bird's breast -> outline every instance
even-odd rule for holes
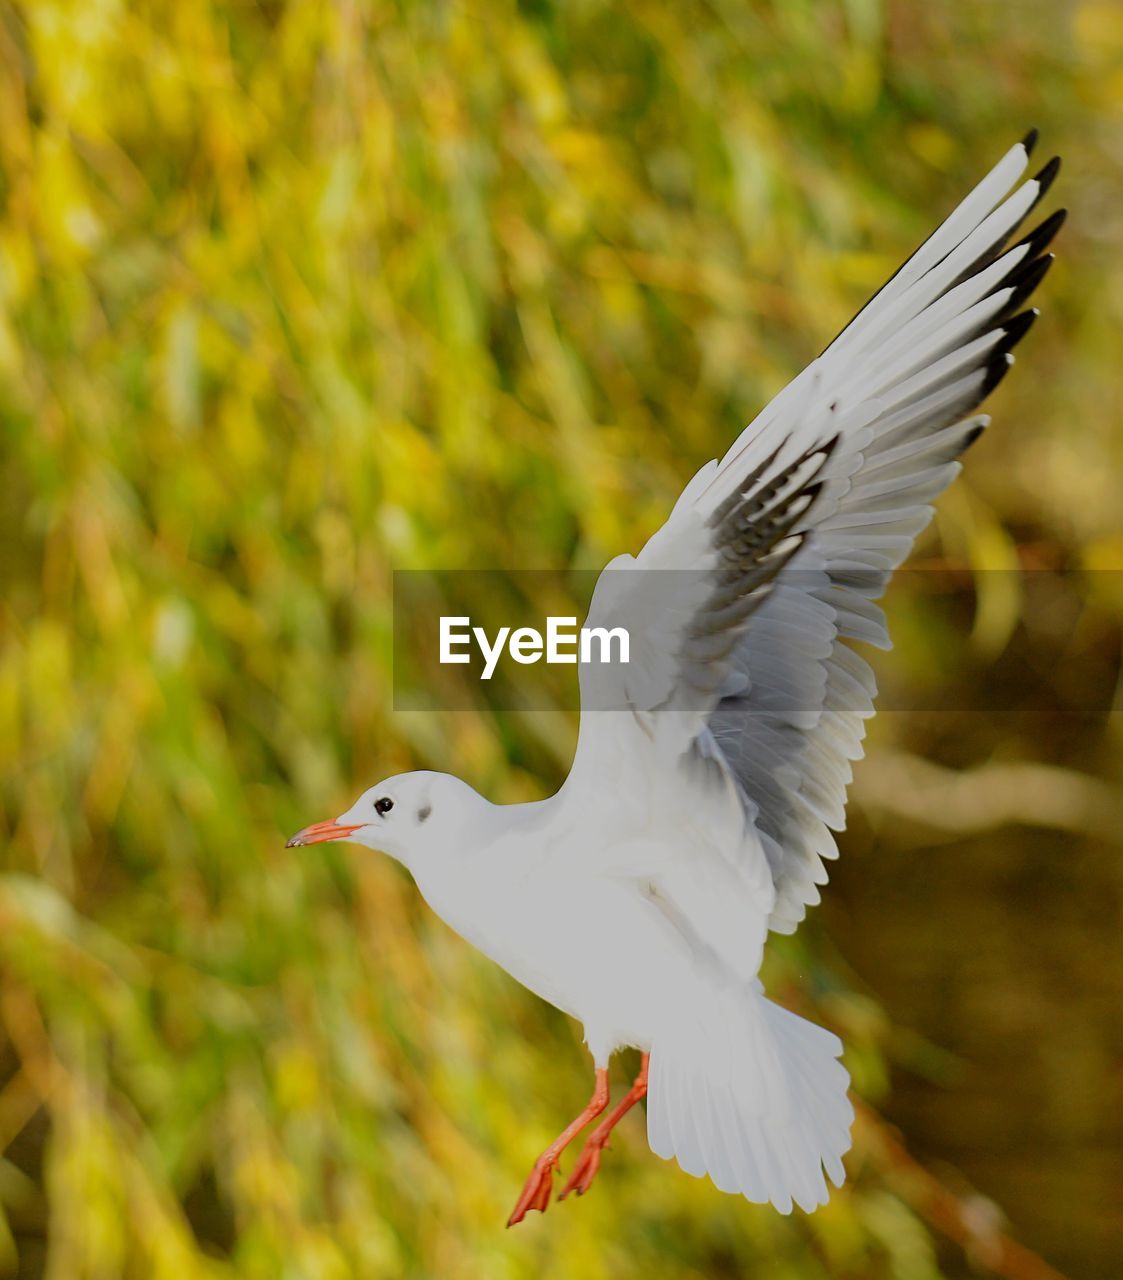
[[[418,886],[434,911],[455,931],[531,991],[585,1024],[591,1044],[593,1027],[601,1029],[597,1038],[640,1045],[648,1043],[667,995],[692,981],[692,956],[667,921],[635,884],[610,880],[594,881],[539,870],[535,873],[509,875],[490,884],[477,880]]]

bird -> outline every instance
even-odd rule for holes
[[[1035,129],[1006,154],[826,348],[758,414],[722,456],[701,467],[640,553],[610,560],[596,581],[587,622],[629,629],[631,660],[580,667],[581,719],[571,771],[555,795],[523,804],[494,804],[456,776],[430,771],[403,773],[371,786],[339,817],[301,829],[288,846],[347,840],[403,863],[435,914],[524,986],[581,1023],[595,1074],[590,1101],[537,1158],[507,1224],[549,1206],[562,1153],[596,1120],[558,1197],[590,1190],[613,1129],[643,1099],[652,1152],[754,1203],[811,1212],[843,1184],[854,1112],[839,1037],[767,998],[758,975],[768,934],[793,932],[819,897],[845,821],[846,793],[877,693],[873,668],[854,643],[890,648],[880,597],[989,419],[974,412],[1015,362],[1011,352],[1039,314],[1025,304],[1054,261],[1049,246],[1066,215],[1062,209],[1020,234],[1059,172],[1058,157],[1022,182],[1038,134]],[[610,1056],[627,1046],[640,1051],[640,1073],[610,1111]]]

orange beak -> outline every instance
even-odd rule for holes
[[[295,834],[286,843],[286,848],[298,847],[323,842],[344,839],[365,824],[340,825],[332,819],[307,826]]]

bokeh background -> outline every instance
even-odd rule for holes
[[[1123,868],[1123,720],[1120,703],[1123,245],[1123,8],[1110,0],[783,0],[375,2],[326,0],[0,2],[0,823],[0,1276],[79,1278],[668,1277],[871,1278],[1114,1276],[1123,1273]],[[344,847],[285,851],[283,838],[381,776],[415,765],[455,771],[499,801],[541,796],[564,776],[577,727],[566,710],[392,713],[391,569],[595,567],[653,531],[683,484],[817,351],[996,158],[1033,124],[1066,164],[1050,202],[1072,206],[1038,324],[990,406],[996,419],[918,550],[916,564],[965,567],[969,588],[950,605],[906,576],[889,599],[897,650],[876,662],[886,684],[925,693],[874,721],[833,885],[801,934],[770,947],[769,990],[841,1032],[860,1105],[848,1185],[812,1218],[746,1205],[655,1160],[630,1117],[592,1193],[506,1233],[502,1225],[533,1156],[587,1097],[589,1064],[578,1033],[432,918],[398,867]]]

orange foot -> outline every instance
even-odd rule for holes
[[[537,1159],[507,1224],[508,1228],[523,1220],[531,1208],[543,1212],[547,1209],[552,1191],[552,1176],[562,1152],[588,1122],[603,1112],[608,1105],[609,1089],[606,1068],[597,1067],[594,1092],[587,1106],[578,1116]]]
[[[557,1161],[542,1156],[536,1163],[527,1179],[522,1192],[507,1223],[508,1228],[522,1221],[531,1209],[545,1212],[548,1207],[552,1192],[552,1177]]]
[[[559,1195],[559,1200],[563,1200],[572,1190],[580,1196],[589,1190],[600,1166],[601,1154],[607,1143],[607,1134],[604,1142],[598,1141],[594,1134],[586,1143],[579,1157],[576,1167]]]
[[[608,1146],[611,1132],[633,1106],[646,1096],[648,1087],[649,1054],[644,1053],[641,1059],[641,1069],[631,1088],[606,1119],[596,1127],[585,1143],[575,1168],[560,1194],[558,1199],[564,1199],[572,1190],[581,1195],[588,1191],[599,1169],[602,1151]]]

